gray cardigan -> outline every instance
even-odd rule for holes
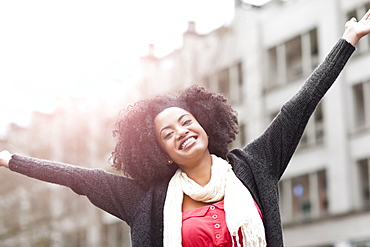
[[[261,136],[243,148],[232,150],[227,156],[237,177],[248,187],[262,211],[267,241],[268,246],[274,247],[283,246],[282,232],[279,205],[278,183],[288,164],[298,144],[307,123],[317,105],[326,92],[334,82],[355,49],[352,45],[344,40],[340,39],[321,65],[311,75],[297,94],[282,107],[280,112]],[[13,171],[45,181],[62,185],[69,187],[78,194],[87,196],[94,205],[123,220],[131,227],[132,247],[157,246],[163,246],[163,209],[167,189],[168,181],[158,182],[151,187],[144,189],[136,181],[106,172],[100,169],[90,169],[49,161],[37,159],[15,154],[9,162],[9,168]]]

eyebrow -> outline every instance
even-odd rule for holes
[[[190,114],[186,113],[184,114],[183,114],[178,118],[177,122],[180,122],[182,119],[183,118],[186,116],[190,116]],[[166,126],[161,129],[159,134],[161,134],[163,130],[164,131],[166,129],[170,128],[170,126]]]

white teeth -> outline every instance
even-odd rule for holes
[[[196,140],[194,139],[196,138],[192,137],[188,139],[181,145],[181,149],[183,149],[190,143]]]

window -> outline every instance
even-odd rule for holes
[[[361,84],[358,84],[353,87],[354,100],[355,100],[354,104],[355,108],[355,128],[360,128],[365,126],[365,107],[364,90],[364,86],[361,82]]]
[[[268,56],[269,74],[269,87],[273,87],[274,85],[278,84],[278,70],[277,51],[277,47],[273,47],[268,50]]]
[[[322,106],[323,105],[319,104],[315,111],[313,115],[314,127],[314,131],[315,143],[322,143],[324,138],[324,122]]]
[[[244,81],[243,64],[240,60],[239,62],[235,63],[228,67],[220,70],[215,73],[208,74],[203,76],[202,81],[203,85],[207,88],[211,90],[217,91],[221,93],[228,99],[231,104],[240,104],[244,100],[245,96],[242,89]]]
[[[239,98],[239,102],[242,102],[244,100],[243,89],[242,91],[244,81],[243,70],[243,63],[241,62],[240,61],[237,65],[238,82],[237,84],[238,86]]]
[[[360,189],[362,204],[364,208],[370,208],[370,188],[369,169],[369,159],[362,159],[357,162],[359,173],[360,185]]]
[[[328,210],[327,181],[326,170],[320,170],[315,172],[301,175],[290,179],[286,179],[280,182],[279,186],[280,190],[280,198],[282,211],[283,221],[288,222],[292,221],[297,222],[304,221],[310,219],[314,219],[327,214]]]
[[[295,37],[286,42],[270,48],[267,50],[268,64],[269,75],[268,80],[267,89],[272,89],[278,85],[284,84],[301,78],[311,73],[314,68],[318,66],[318,53],[319,55],[317,29],[313,29],[303,34]]]
[[[308,123],[299,145],[300,148],[314,146],[320,144],[324,142],[325,133],[324,126],[324,118],[322,104],[321,102],[317,107],[311,118]]]
[[[240,61],[233,64],[229,67],[224,68],[213,73],[203,75],[202,80],[202,84],[207,88],[213,91],[217,91],[222,94],[228,99],[230,104],[241,104],[245,98],[245,96],[242,89],[244,81],[243,67],[243,63]]]
[[[327,197],[328,199],[327,192],[327,180],[326,171],[324,170],[318,172],[318,178],[317,176],[318,182],[318,192],[319,202],[318,200],[319,213],[320,215],[324,215],[328,213],[328,202]]]
[[[239,128],[239,133],[238,135],[240,146],[245,146],[247,141],[246,138],[247,140],[246,135],[246,127],[244,123],[240,123]]]
[[[367,83],[360,83],[353,86],[353,90],[354,110],[354,128],[356,129],[360,129],[365,128],[370,126],[370,82],[365,82]]]
[[[310,191],[309,183],[309,179],[308,175],[305,175],[300,177],[292,179],[292,190],[291,190],[293,194],[293,215],[297,218],[301,219],[302,217],[304,218],[308,218],[310,214],[311,210]]]
[[[225,97],[229,99],[230,95],[230,82],[229,73],[229,69],[222,69],[218,74],[218,78],[217,76],[218,82],[218,86],[219,92],[221,92]]]
[[[309,32],[310,39],[311,63],[311,70],[312,70],[318,66],[319,64],[319,53],[318,44],[317,29],[314,29]],[[310,72],[307,73],[311,73],[311,71]]]
[[[291,40],[286,43],[286,53],[287,73],[287,80],[290,81],[297,79],[301,77],[303,72],[302,61],[302,45],[301,36],[299,36]]]

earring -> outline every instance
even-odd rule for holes
[[[169,164],[169,165],[173,163],[173,161],[171,160],[167,160],[167,164]]]

